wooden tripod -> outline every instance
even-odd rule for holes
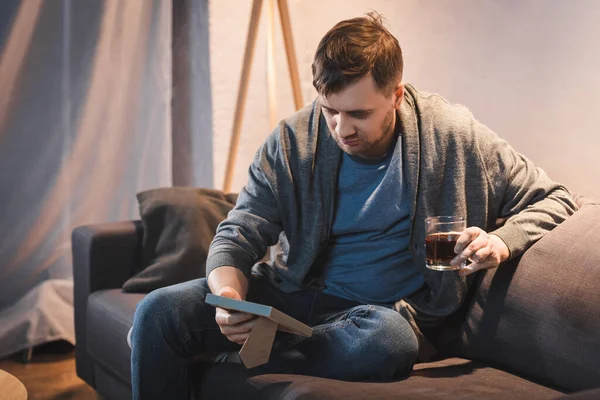
[[[249,82],[251,67],[260,19],[263,0],[253,0],[252,8],[239,87],[234,117],[224,181],[224,191],[229,193],[231,186],[238,146]],[[287,0],[277,0],[285,48],[296,110],[300,109],[303,105],[300,82],[288,8]],[[274,0],[268,0],[270,20],[269,41],[268,79],[269,85],[269,100],[272,122],[274,117],[275,98],[274,69],[273,41],[274,32],[273,28],[274,12]]]

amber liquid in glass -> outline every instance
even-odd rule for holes
[[[442,233],[435,233],[427,235],[425,240],[426,244],[426,262],[428,268],[441,271],[456,270],[460,268],[460,266],[453,266],[449,263],[456,255],[454,251],[457,241],[461,234],[458,232],[446,232]]]

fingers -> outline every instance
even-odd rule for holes
[[[255,316],[251,314],[241,312],[237,312],[229,311],[223,308],[217,307],[216,310],[215,317],[216,323],[222,326],[236,325],[255,318]]]
[[[254,319],[240,324],[234,325],[226,325],[220,326],[221,331],[224,335],[229,336],[239,334],[246,334],[251,331],[254,324]]]
[[[243,344],[249,336],[254,324],[254,320],[252,320],[247,322],[233,326],[221,326],[221,332],[231,341],[239,344]]]
[[[466,229],[461,235],[458,240],[454,250],[457,255],[451,262],[451,265],[460,266],[470,258],[473,262],[482,261],[489,256],[489,239],[486,233],[477,227],[472,227]],[[478,259],[472,259],[472,257],[477,257]]]
[[[484,262],[480,263],[471,263],[464,267],[459,270],[459,274],[462,276],[467,276],[481,269],[486,269],[498,267],[497,266],[493,259],[489,259]]]
[[[461,268],[459,272],[461,276],[465,276],[481,269],[495,268],[500,264],[502,258],[495,245],[494,238],[478,227],[470,227],[465,230],[459,238],[455,247],[456,257],[452,260],[451,264],[457,267],[463,265],[468,259],[473,263]]]
[[[491,242],[487,234],[484,232],[478,236],[471,242],[452,260],[452,264],[456,265],[460,265],[470,259],[473,262],[481,262],[487,259],[491,254]]]
[[[220,329],[221,333],[227,337],[231,341],[239,344],[243,344],[249,335],[255,322],[256,318],[254,315],[240,312],[231,312],[221,308],[217,308],[215,319]]]
[[[249,333],[245,334],[240,334],[228,336],[227,337],[230,341],[240,345],[243,345],[247,339],[249,335]]]
[[[480,235],[484,231],[477,227],[469,227],[462,232],[457,241],[454,251],[457,255],[464,251],[467,246]]]
[[[234,312],[218,307],[216,307],[215,319],[222,333],[231,341],[239,344],[243,344],[249,335],[256,318],[254,315],[241,312]],[[235,289],[229,286],[224,286],[219,290],[218,295],[239,300],[242,300],[240,293]]]

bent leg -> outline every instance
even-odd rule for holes
[[[274,372],[302,374],[344,380],[390,381],[396,377],[407,375],[412,369],[418,355],[418,340],[408,321],[395,311],[381,306],[363,305],[353,308],[339,320],[314,327],[313,336],[309,338],[293,337],[276,343],[269,363],[263,367],[258,367],[256,373]]]

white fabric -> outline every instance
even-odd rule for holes
[[[171,1],[119,0],[53,1],[23,0],[0,3],[0,188],[0,357],[47,341],[63,339],[74,343],[72,276],[70,237],[73,228],[80,225],[137,218],[136,192],[150,188],[171,185]]]
[[[132,349],[132,344],[131,340],[132,330],[134,328],[130,328],[127,335],[127,342],[130,349]]]

